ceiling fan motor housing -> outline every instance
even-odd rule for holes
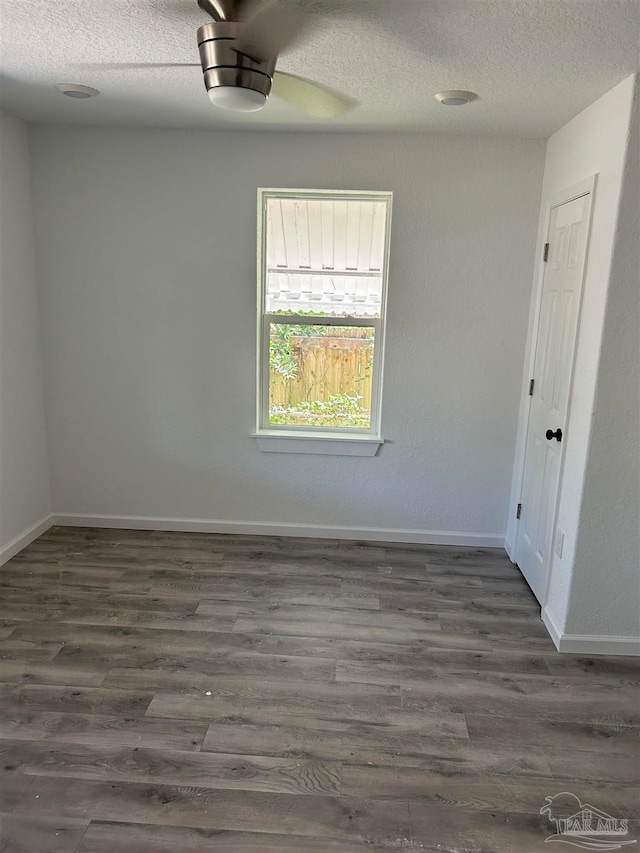
[[[271,89],[272,79],[275,69],[275,59],[261,61],[255,60],[234,50],[234,44],[242,31],[244,24],[234,22],[222,21],[207,23],[198,29],[198,46],[204,77],[204,81],[207,92],[218,87],[236,87],[254,90],[268,97]]]

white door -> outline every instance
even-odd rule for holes
[[[565,434],[585,259],[591,196],[587,194],[552,208],[549,229],[536,347],[532,394],[528,425],[520,513],[515,552],[516,562],[535,595],[542,604],[553,544],[555,510],[558,496],[562,451],[568,438]]]

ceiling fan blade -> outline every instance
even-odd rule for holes
[[[300,10],[287,5],[280,0],[249,0],[240,7],[240,14],[244,27],[234,47],[238,52],[258,61],[274,59],[287,48],[299,40],[308,22],[308,16]]]
[[[276,71],[273,78],[272,93],[283,99],[288,103],[315,117],[324,118],[334,118],[344,113],[357,105],[356,101],[323,85],[298,76]]]

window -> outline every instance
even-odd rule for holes
[[[259,190],[259,300],[258,437],[363,440],[376,448],[380,443],[380,410],[391,193],[289,190]],[[319,450],[316,441],[312,452],[342,452]]]

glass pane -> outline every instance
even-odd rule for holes
[[[380,317],[386,221],[386,202],[372,200],[268,198],[266,205],[267,230],[266,237],[266,313],[300,313],[323,316],[361,316]]]
[[[374,329],[370,327],[356,327],[317,325],[270,324],[269,403],[269,423],[273,424],[342,429],[357,428],[366,429],[370,428],[374,340]]]

